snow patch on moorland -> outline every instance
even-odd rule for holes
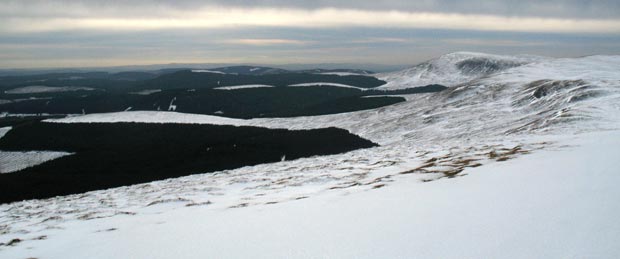
[[[5,137],[3,136],[7,134],[5,133],[7,133],[13,128],[11,127],[4,127],[0,128],[0,138]]]
[[[231,86],[217,87],[212,89],[219,90],[236,90],[240,89],[257,88],[270,88],[275,87],[270,85],[256,84],[251,84],[249,85],[243,85]]]
[[[65,86],[61,87],[39,86],[27,86],[4,91],[5,94],[25,94],[48,93],[63,92],[80,91],[92,91],[96,90],[95,88],[87,87]]]
[[[367,74],[358,73],[350,72],[321,72],[316,74],[325,75],[329,75],[346,76],[358,76],[369,75]]]
[[[79,116],[72,116],[60,119],[51,119],[45,120],[45,122],[62,123],[111,123],[126,122],[149,123],[165,123],[188,124],[207,124],[222,125],[245,126],[251,126],[252,124],[249,120],[228,118],[226,117],[207,115],[181,113],[164,111],[128,111],[126,112],[122,112],[95,114],[90,114]]]
[[[224,72],[211,70],[199,69],[194,69],[196,70],[191,70],[191,72],[196,73],[205,73],[222,74],[227,74]]]
[[[12,152],[6,151],[0,151],[0,173],[11,173],[15,172],[44,163],[45,162],[60,158],[72,154],[67,152],[45,151]]]
[[[335,87],[352,88],[362,90],[368,90],[365,88],[363,88],[349,85],[336,83],[322,82],[315,82],[311,83],[304,83],[289,85],[289,87],[302,87],[321,86],[331,86]]]
[[[143,90],[135,92],[130,92],[130,94],[141,95],[149,95],[163,91],[160,89],[146,89],[144,90]]]
[[[53,160],[65,156],[73,154],[66,152],[48,151],[39,151],[17,152],[4,151],[0,150],[0,173],[11,173],[41,164],[45,162]],[[4,137],[12,128],[10,127],[4,127],[0,129],[0,138]]]

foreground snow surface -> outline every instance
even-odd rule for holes
[[[242,120],[214,116],[161,112],[128,112],[88,115],[48,121],[60,123],[95,122],[204,123],[302,129],[334,126],[346,129],[383,146],[338,155],[314,157],[179,178],[49,199],[18,202],[0,207],[0,258],[249,258],[615,258],[620,257],[619,189],[620,97],[620,56],[604,56],[524,62],[523,58],[487,57],[480,54],[458,53],[457,57],[474,55],[475,61],[455,66],[470,73],[483,71],[485,75],[438,93],[409,95],[406,102],[371,110],[323,116]],[[475,64],[484,64],[480,69],[471,69]],[[444,58],[448,62],[464,60]]]
[[[184,201],[178,200],[140,208],[126,209],[114,217],[74,220],[45,230],[46,223],[40,223],[39,233],[15,235],[39,240],[28,240],[0,250],[2,258],[318,258],[618,258],[620,249],[617,243],[620,238],[620,209],[618,184],[620,180],[618,150],[620,131],[567,137],[558,141],[571,146],[549,149],[507,161],[467,170],[467,176],[422,184],[417,177],[402,176],[385,188],[361,190],[342,190],[324,193],[311,199],[303,199],[282,203],[234,208],[220,208],[214,203],[186,207]],[[101,199],[102,208],[107,207],[107,199]],[[3,206],[5,215],[11,206]],[[54,217],[47,222],[62,220]]]

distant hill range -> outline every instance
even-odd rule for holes
[[[373,71],[356,69],[327,69],[287,70],[278,68],[255,66],[228,66],[212,68],[195,67],[191,68],[171,68],[149,71],[97,72],[71,72],[28,75],[0,76],[0,114],[51,114],[55,115],[112,112],[133,110],[154,111],[163,110],[190,113],[207,114],[238,118],[277,117],[288,117],[330,114],[377,108],[405,101],[401,95],[442,91],[446,88],[439,85],[413,86],[407,89],[387,90],[381,88],[386,82],[375,77]]]
[[[18,76],[44,74],[65,73],[106,72],[111,73],[115,73],[132,71],[156,73],[170,71],[175,71],[200,68],[201,69],[216,69],[218,70],[228,68],[228,73],[248,74],[243,72],[243,68],[251,69],[256,68],[260,68],[265,71],[323,71],[328,72],[330,71],[337,72],[341,70],[348,70],[357,73],[362,71],[385,72],[397,71],[406,68],[406,65],[389,65],[369,64],[367,65],[355,64],[288,64],[275,66],[255,64],[225,64],[207,63],[201,64],[197,63],[193,64],[189,63],[179,64],[181,63],[174,63],[170,64],[140,65],[108,67],[92,67],[70,68],[37,68],[15,69],[0,69],[0,76]],[[237,73],[232,71],[238,69]]]

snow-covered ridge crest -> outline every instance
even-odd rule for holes
[[[453,86],[509,69],[534,62],[548,60],[544,57],[526,55],[508,56],[469,52],[455,52],[422,63],[407,69],[400,71],[391,73],[379,74],[377,78],[387,81],[388,83],[378,88],[387,89],[398,89],[436,84],[444,85],[449,87]]]

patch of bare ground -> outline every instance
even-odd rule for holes
[[[146,205],[147,207],[159,204],[175,202],[191,202],[190,200],[183,198],[178,197],[180,198],[162,199],[153,201]]]
[[[510,149],[506,148],[505,148],[494,150],[489,152],[488,154],[488,158],[500,162],[509,160],[514,158],[518,155],[523,154],[527,154],[531,152],[526,150],[525,150],[520,146],[516,146]]]
[[[109,228],[107,229],[99,230],[94,233],[110,232],[118,230],[117,228]]]
[[[444,178],[452,178],[465,175],[462,173],[468,168],[478,167],[489,162],[500,162],[515,158],[520,155],[529,154],[531,150],[540,149],[550,143],[545,142],[536,143],[527,149],[520,145],[515,146],[510,148],[499,145],[486,145],[479,148],[470,147],[459,151],[457,148],[451,149],[448,154],[431,157],[427,159],[418,167],[408,170],[400,172],[401,175],[414,174],[437,175],[434,177],[421,179],[422,182],[428,182],[438,180]]]
[[[212,202],[211,201],[208,201],[204,202],[195,202],[189,203],[185,205],[186,207],[199,206],[203,206],[212,204]]]
[[[247,207],[251,204],[247,203],[240,203],[240,204],[228,207],[231,208],[242,208]]]
[[[355,182],[351,183],[345,183],[342,185],[335,186],[328,188],[331,190],[340,189],[344,189],[352,187],[361,185],[361,183]]]
[[[18,238],[15,238],[11,240],[6,243],[0,243],[0,246],[13,246],[17,245],[17,244],[22,242],[24,240],[22,240]]]
[[[378,189],[386,186],[384,185],[386,184],[377,184],[379,185],[375,185],[371,188],[375,189]]]

